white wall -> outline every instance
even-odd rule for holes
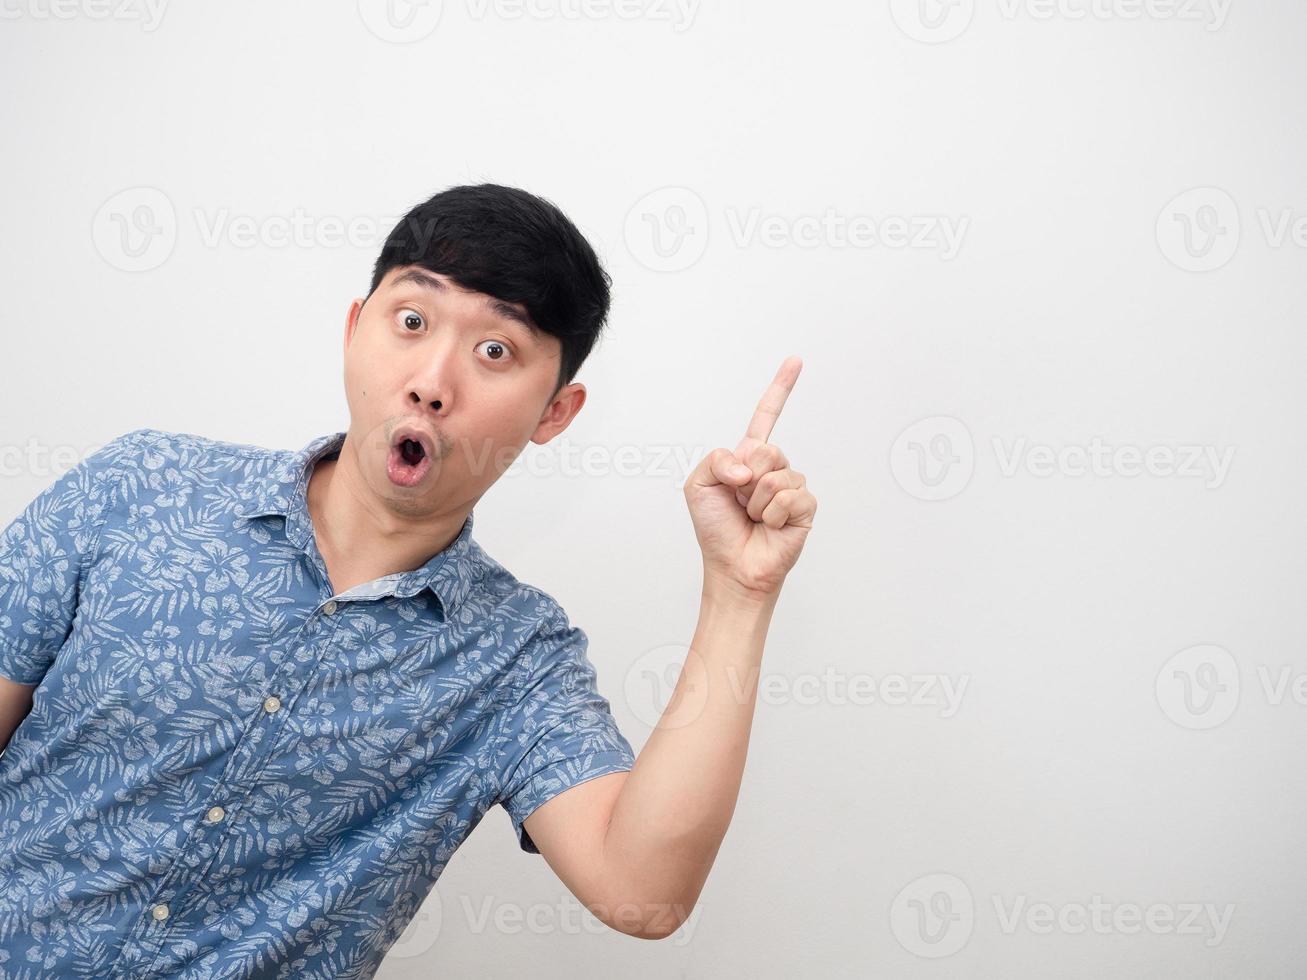
[[[340,352],[342,323],[394,218],[450,184],[494,179],[554,199],[592,239],[616,281],[611,332],[581,373],[591,399],[561,443],[639,450],[638,476],[582,472],[561,445],[533,451],[541,471],[506,477],[478,507],[478,540],[518,575],[555,595],[589,635],[602,686],[637,749],[649,733],[650,676],[694,630],[700,565],[676,469],[660,456],[735,445],[758,396],[785,354],[802,354],[806,367],[773,436],[821,500],[815,528],[776,611],[743,791],[732,827],[690,926],[664,943],[643,943],[588,925],[542,858],[519,853],[504,812],[495,809],[456,857],[381,976],[1052,978],[1300,977],[1307,968],[1302,932],[1303,706],[1275,685],[1307,670],[1303,614],[1305,436],[1303,47],[1307,10],[1294,0],[970,0],[808,4],[698,0],[450,0],[416,9],[410,38],[378,3],[112,3],[104,20],[93,0],[4,0],[0,39],[4,312],[0,516],[6,522],[58,474],[25,446],[79,453],[140,425],[287,448],[346,425]],[[147,204],[163,229],[136,260],[122,250],[114,221]],[[921,677],[934,704],[891,704],[895,679]],[[301,221],[301,244],[279,238],[285,218]]]

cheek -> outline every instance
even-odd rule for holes
[[[532,413],[528,404],[519,403],[506,406],[489,423],[501,444],[520,447],[527,442],[539,423],[538,417]]]
[[[368,386],[377,380],[369,375],[362,364],[366,363],[355,357],[346,358],[343,374],[347,398],[366,398],[368,394]]]
[[[514,461],[528,442],[538,423],[533,419],[516,413],[521,407],[512,408],[500,405],[497,410],[495,406],[487,406],[487,410],[479,413],[475,419],[466,418],[467,428],[463,431],[474,432],[473,441],[485,452],[493,453],[505,469]]]

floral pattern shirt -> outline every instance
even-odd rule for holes
[[[539,853],[521,823],[539,805],[577,783],[633,767],[634,755],[597,688],[586,636],[547,594],[514,578],[473,541],[471,513],[453,544],[422,566],[333,594],[305,501],[309,477],[317,460],[339,453],[345,433],[317,437],[300,451],[278,451],[182,433],[142,428],[115,438],[61,476],[0,534],[0,676],[35,687],[32,707],[0,756],[0,980],[48,978],[369,978],[418,910],[455,850],[494,804],[505,807],[523,850]]]

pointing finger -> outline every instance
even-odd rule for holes
[[[760,400],[746,431],[744,440],[755,439],[761,442],[767,441],[802,368],[802,360],[796,355],[791,355],[785,359]]]

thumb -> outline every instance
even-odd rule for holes
[[[709,453],[690,475],[685,487],[686,491],[720,485],[725,485],[737,488],[747,484],[752,478],[752,471],[727,449],[719,448]]]

